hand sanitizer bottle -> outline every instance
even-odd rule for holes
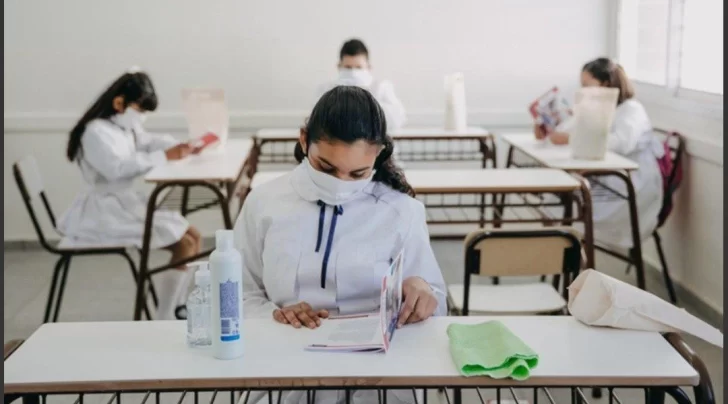
[[[195,280],[195,287],[189,296],[186,304],[187,312],[187,343],[189,347],[209,347],[211,344],[211,300],[210,273],[207,262],[201,262],[194,276]]]
[[[243,355],[242,327],[243,314],[242,261],[240,254],[234,247],[234,232],[230,230],[217,230],[216,235],[216,248],[210,256],[211,285],[212,295],[212,341],[213,355],[219,359],[233,359]]]

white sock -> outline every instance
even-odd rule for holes
[[[174,312],[179,300],[179,295],[182,291],[187,279],[187,271],[172,269],[157,274],[159,281],[157,290],[159,299],[159,303],[155,319],[158,320],[175,320]]]

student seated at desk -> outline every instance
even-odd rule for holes
[[[315,328],[330,315],[374,313],[379,309],[381,284],[391,262],[403,247],[403,303],[398,326],[422,321],[433,315],[444,315],[446,311],[444,280],[431,248],[423,204],[412,197],[413,190],[391,158],[393,149],[392,139],[386,133],[386,119],[378,103],[368,91],[353,86],[339,86],[322,95],[301,132],[295,155],[300,164],[289,173],[253,189],[246,199],[235,226],[236,245],[243,257],[244,284],[244,312],[246,317],[271,318],[280,323],[296,327]],[[356,402],[376,402],[377,391],[359,391],[354,396]],[[318,391],[316,401],[342,399],[344,392]],[[283,402],[306,402],[306,392],[291,392]],[[412,391],[402,392],[402,397],[412,398]]]
[[[607,143],[608,150],[626,157],[639,164],[639,169],[631,174],[631,178],[635,189],[641,239],[646,239],[655,229],[661,207],[663,190],[661,172],[657,160],[664,156],[664,148],[654,133],[651,122],[642,104],[634,98],[634,92],[632,84],[621,66],[607,58],[599,58],[584,65],[581,72],[581,83],[582,87],[599,86],[619,89],[617,106]],[[632,246],[632,241],[628,202],[620,198],[598,195],[599,184],[592,184],[594,196],[593,209],[596,239],[615,246],[628,248]],[[552,133],[545,134],[539,125],[535,125],[535,136],[540,139],[547,137],[553,144],[568,144],[570,127],[574,120],[565,122]],[[608,187],[626,195],[626,186],[620,178],[609,177],[600,180]]]
[[[368,49],[363,42],[357,39],[352,39],[344,43],[340,51],[338,67],[339,75],[337,80],[320,86],[317,92],[318,98],[327,91],[338,85],[357,86],[371,91],[383,110],[387,121],[387,126],[390,131],[400,129],[406,122],[406,116],[404,106],[395,94],[393,84],[387,80],[375,80],[372,75]]]
[[[60,218],[58,228],[65,236],[86,244],[135,246],[141,249],[147,208],[147,196],[134,189],[134,180],[156,166],[172,160],[180,160],[192,152],[188,143],[180,143],[169,136],[156,135],[146,132],[142,126],[147,114],[157,108],[157,97],[150,78],[143,72],[131,70],[117,79],[92,105],[71,131],[67,148],[67,158],[78,166],[87,185],[86,190],[77,196],[70,208]],[[178,213],[169,211],[156,211],[153,220],[151,248],[163,248],[172,251],[172,262],[196,255],[200,249],[200,233]],[[185,288],[188,277],[183,266],[177,271],[169,270],[154,277],[159,280],[157,289],[159,296],[158,319],[174,319],[174,311]]]

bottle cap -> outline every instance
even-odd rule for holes
[[[210,277],[209,264],[207,261],[195,263],[192,265],[196,264],[198,268],[195,273],[194,276],[195,281],[195,285],[202,286],[210,284]]]
[[[234,230],[217,230],[215,234],[216,236],[216,250],[222,251],[226,251],[234,249]]]

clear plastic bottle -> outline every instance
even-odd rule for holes
[[[208,269],[208,263],[200,263],[199,269],[195,273],[195,287],[189,296],[186,304],[187,312],[187,342],[189,347],[208,347],[212,344],[211,337],[211,299],[210,272]]]

